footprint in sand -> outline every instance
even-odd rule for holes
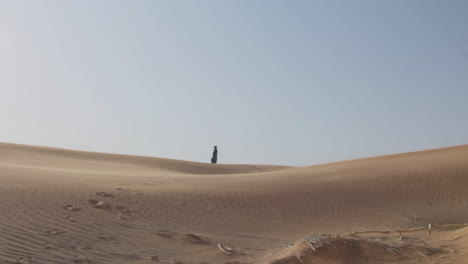
[[[128,220],[129,218],[129,216],[121,213],[120,213],[113,219],[116,220]]]
[[[43,248],[47,250],[53,250],[57,248],[53,245],[49,244],[48,244],[43,247]]]
[[[117,205],[115,208],[115,210],[122,214],[129,216],[136,211],[134,211],[134,210],[121,205]]]
[[[96,192],[95,194],[98,196],[113,198],[114,196],[114,194],[105,192]]]
[[[155,234],[161,237],[163,237],[167,239],[175,239],[182,240],[189,243],[199,245],[208,245],[212,244],[212,243],[209,238],[193,233],[184,233],[186,234],[171,231],[167,230],[161,230],[155,233]]]
[[[93,199],[89,199],[88,202],[89,204],[93,205],[94,208],[108,210],[112,210],[112,206],[110,204],[103,201],[98,201]]]
[[[88,203],[92,205],[96,205],[99,201],[92,199],[88,199]]]
[[[98,209],[111,210],[112,210],[112,206],[110,204],[103,201],[99,201],[94,207]]]
[[[65,219],[72,223],[77,223],[77,220],[70,216],[66,216]]]
[[[76,248],[80,251],[84,251],[92,249],[92,247],[88,245],[84,246],[79,246]]]
[[[184,237],[186,241],[187,241],[194,244],[202,245],[206,245],[211,244],[211,243],[208,238],[200,236],[196,234],[190,233],[186,233]]]
[[[156,236],[157,235],[161,237],[167,238],[170,239],[168,238],[173,238],[176,234],[177,233],[167,230],[163,230],[156,232]]]
[[[115,208],[115,209],[118,213],[116,219],[120,219],[125,220],[132,216],[133,210],[121,205],[117,205]]]
[[[17,259],[16,262],[16,263],[21,264],[31,264],[32,262],[32,257],[21,257]]]
[[[62,207],[62,208],[68,211],[80,211],[81,209],[73,205],[69,204],[66,205]]]
[[[151,255],[153,256],[149,256],[149,260],[154,261],[159,261],[159,256],[157,255]]]

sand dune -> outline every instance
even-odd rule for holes
[[[397,234],[378,234],[348,235],[354,231],[404,229],[434,224],[463,223],[468,222],[468,145],[455,147],[340,162],[309,167],[294,167],[259,165],[216,165],[158,158],[85,152],[51,148],[0,143],[0,263],[246,263],[468,263],[468,228],[436,230],[430,235],[425,230],[404,234],[401,239]]]

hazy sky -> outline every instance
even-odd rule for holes
[[[468,143],[468,59],[462,55],[468,52],[468,1],[464,0],[312,1],[219,1],[166,1],[110,0],[42,1],[0,0],[0,141],[106,152],[134,154],[209,162],[213,145],[219,146],[219,162],[307,165],[347,159],[463,144]]]

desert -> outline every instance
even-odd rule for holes
[[[328,263],[332,264],[375,263],[468,263],[468,229],[464,225],[468,216],[468,145],[339,162],[307,167],[295,167],[267,165],[233,165],[200,163],[159,158],[76,151],[45,147],[0,143],[0,263],[184,263],[188,264],[215,263],[263,263],[268,264],[291,263]]]

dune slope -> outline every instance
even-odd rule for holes
[[[448,148],[363,159],[309,167],[293,167],[258,165],[238,165],[208,164],[156,158],[75,151],[51,148],[0,143],[0,263],[318,263],[416,263],[467,263],[468,237],[466,229],[437,231],[430,236],[424,232],[409,233],[400,239],[392,235],[341,237],[336,235],[357,231],[420,227],[426,224],[468,223],[468,145]],[[305,239],[312,237],[327,237],[327,242],[318,251],[310,251]]]

